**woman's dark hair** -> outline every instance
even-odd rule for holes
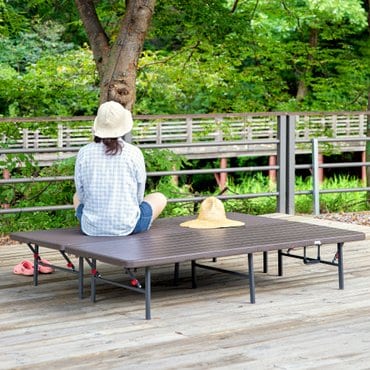
[[[94,137],[94,142],[97,143],[103,142],[105,146],[105,154],[110,155],[116,155],[121,153],[122,151],[123,145],[122,141],[119,140],[119,138],[102,138],[95,136]]]

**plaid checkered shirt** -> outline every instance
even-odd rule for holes
[[[132,232],[139,218],[139,204],[143,202],[146,178],[146,173],[144,159],[141,151],[137,147],[125,142],[121,154],[113,155],[105,155],[105,144],[93,142],[80,149],[77,156],[75,168],[75,184],[78,196],[84,207],[81,222],[81,229],[85,234],[95,236],[127,235]]]

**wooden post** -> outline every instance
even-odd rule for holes
[[[215,136],[215,141],[217,146],[217,142],[222,142],[223,140],[223,132],[221,124],[223,119],[215,118],[216,127]],[[227,181],[227,173],[221,173],[223,172],[215,174],[215,178],[220,190],[221,191],[225,189]],[[223,169],[227,168],[227,158],[220,158],[220,168]]]
[[[366,167],[365,165],[361,167],[361,176],[362,182],[366,187],[367,179],[367,165]],[[361,158],[362,163],[365,163],[366,161],[366,151],[363,151],[362,154],[362,160]]]
[[[172,175],[171,178],[172,183],[176,186],[180,185],[179,184],[179,176],[177,175]],[[175,171],[178,169],[174,166],[171,168]]]
[[[6,179],[10,179],[11,175],[9,170],[7,169],[3,169],[2,174],[3,174],[3,178]],[[2,203],[4,204],[1,204],[1,208],[10,208],[10,204],[6,203]]]
[[[59,123],[58,125],[58,129],[57,146],[60,148],[64,147],[63,146],[63,125]]]
[[[193,123],[192,118],[186,118],[186,142],[188,143],[192,143],[193,139],[193,134],[192,129]]]
[[[324,170],[323,168],[319,168],[319,173],[318,171],[319,178],[319,182],[322,183],[324,179]],[[319,164],[323,164],[324,162],[324,156],[321,154],[318,155],[318,160]]]
[[[215,178],[220,190],[223,191],[221,190],[225,189],[227,182],[227,174],[226,172],[224,173],[216,173],[214,174]],[[220,161],[220,168],[223,169],[227,168],[227,163],[228,165],[227,158],[221,158]]]
[[[269,179],[270,183],[276,183],[276,170],[274,169],[270,169],[268,173],[269,173]],[[269,157],[269,161],[268,165],[271,166],[276,166],[277,162],[277,158],[276,155],[270,155]]]
[[[28,133],[28,129],[23,129],[22,131],[23,147],[24,148],[29,148],[29,142]]]

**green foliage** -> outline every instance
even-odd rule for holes
[[[345,192],[341,193],[321,194],[320,199],[321,213],[359,211],[363,211],[368,209],[366,203],[366,192]],[[276,196],[268,196],[258,197],[251,197],[253,198],[225,200],[225,211],[232,211],[258,215],[272,213],[276,212]],[[229,178],[228,184],[229,194],[258,194],[276,191],[276,184],[271,183],[268,178],[259,173],[242,178],[242,182],[238,183]],[[358,188],[362,186],[361,181],[355,178],[347,176],[337,176],[337,177],[325,179],[322,185],[322,189],[331,189]],[[304,194],[295,196],[295,201],[296,213],[305,214],[312,214],[313,210],[313,202],[312,195],[306,195]],[[179,215],[186,215],[195,213],[193,204],[174,203],[166,207],[166,216]],[[296,177],[296,191],[312,191],[312,178],[304,179],[300,177]],[[202,193],[203,196],[208,195],[217,195],[217,193]],[[188,193],[191,188],[183,189],[184,194]],[[175,198],[176,192],[170,195]],[[181,198],[182,193],[177,196]]]
[[[91,114],[95,113],[99,92],[95,67],[91,52],[86,48],[77,48],[73,43],[65,43],[60,39],[65,28],[57,23],[52,21],[33,25],[33,31],[23,32],[13,37],[0,37],[0,47],[2,51],[0,58],[0,114],[6,116],[37,116],[60,115],[65,116]],[[0,126],[0,130],[4,132],[4,127]]]
[[[0,168],[5,169],[12,173],[14,171],[14,178],[18,178],[30,176],[37,176],[39,169],[38,164],[35,160],[32,154],[24,153],[20,153],[16,154],[8,154],[4,155],[4,159],[0,161]]]
[[[264,214],[276,212],[276,197],[270,196],[272,197],[260,197],[237,200],[228,200],[225,205],[225,210],[230,211],[234,211],[251,214]],[[275,184],[270,183],[269,179],[260,173],[256,173],[256,174],[244,177],[242,183],[236,184],[232,181],[227,182],[231,193],[240,194],[254,194],[277,191]]]
[[[160,179],[155,188],[152,189],[152,191],[158,191],[164,194],[168,198],[173,198],[171,199],[180,198],[191,198],[193,194],[190,186],[186,185],[178,186],[173,178],[167,177]],[[161,217],[166,217],[181,216],[190,215],[194,213],[195,206],[193,202],[188,202],[184,203],[168,203],[161,215]],[[151,191],[147,191],[150,193]]]
[[[8,116],[54,116],[87,115],[95,113],[98,97],[98,90],[95,79],[95,69],[90,52],[85,49],[67,51],[57,57],[49,55],[41,58],[37,63],[29,66],[24,74],[17,74],[8,67],[4,70],[0,64],[0,98],[2,114]]]
[[[180,170],[187,162],[186,158],[182,156],[176,154],[172,151],[168,149],[142,149],[145,160],[147,171],[165,171]]]
[[[320,213],[347,212],[351,211],[354,212],[367,210],[366,197],[366,191],[362,192],[345,192],[322,194],[320,196]],[[363,185],[359,179],[345,175],[336,176],[330,177],[324,180],[320,187],[321,190],[330,189],[348,189],[361,188]],[[313,212],[313,199],[311,195],[300,195],[295,198],[296,204],[296,209],[297,213],[309,214]],[[304,180],[299,176],[296,180],[296,186],[297,190],[312,190],[312,179],[311,177]]]
[[[363,35],[366,28],[366,14],[359,0],[349,0],[338,6],[338,2],[326,1],[288,1],[266,0],[257,2],[239,2],[235,12],[231,13],[225,2],[213,1],[201,7],[174,1],[165,4],[160,2],[157,6],[158,14],[146,44],[147,48],[141,59],[137,90],[138,99],[136,109],[138,113],[197,113],[285,110],[295,111],[316,110],[361,110],[366,109],[370,73],[368,68],[369,38]],[[303,97],[297,97],[298,87],[304,83],[305,89]],[[230,9],[233,2],[229,2]],[[212,28],[218,26],[217,31]]]
[[[17,116],[30,115],[34,116],[63,115],[61,116],[91,114],[96,110],[96,105],[98,94],[98,90],[94,83],[95,81],[94,67],[92,62],[91,55],[87,50],[80,50],[67,52],[57,58],[48,56],[39,60],[37,64],[28,68],[27,72],[18,83],[21,87],[18,92],[22,95],[22,104],[17,105]],[[38,103],[35,107],[35,99],[37,99]],[[81,74],[82,69],[86,74]]]
[[[55,56],[76,48],[74,44],[61,41],[61,35],[64,30],[63,26],[57,23],[51,21],[41,24],[36,24],[34,27],[34,31],[20,32],[15,38],[1,37],[0,40],[0,47],[2,51],[0,58],[0,64],[8,64],[13,68],[19,72],[25,72],[26,67],[36,63],[42,57],[46,55],[55,55]]]
[[[82,45],[86,39],[74,0],[28,0],[30,1],[14,0],[8,1],[0,0],[0,34],[12,37],[18,37],[21,32],[29,31],[32,33],[36,25],[42,25],[51,21],[63,25],[64,30],[61,36],[64,41],[68,42],[72,42],[76,45]]]
[[[72,204],[72,199],[75,189],[73,179],[68,181],[42,182],[33,182],[0,186],[0,198],[2,203],[8,204],[11,208],[35,207],[39,206]],[[1,215],[0,220],[0,233],[10,232],[16,228],[19,230],[26,229],[58,227],[64,227],[76,225],[76,221],[73,211],[44,211],[42,212],[20,213],[16,215]],[[75,157],[73,157],[55,162],[49,167],[40,168],[31,156],[23,154],[8,155],[0,165],[5,167],[12,172],[12,178],[74,176]],[[167,171],[175,169],[181,169],[183,165],[187,163],[185,159],[167,150],[143,150],[148,172],[161,171]],[[146,192],[161,191],[170,197],[182,194],[190,195],[185,186],[181,189],[176,186],[172,177],[166,176],[157,178],[148,178]]]
[[[18,11],[13,5],[8,3],[10,2],[4,0],[0,0],[0,34],[2,35],[9,36],[15,33],[15,34],[23,30],[27,29],[29,24],[29,20],[26,15],[26,11]]]
[[[9,206],[18,208],[54,205],[60,205],[71,204],[75,189],[73,181],[53,182],[40,182],[8,185],[0,187],[0,198],[10,205]],[[77,224],[73,211],[50,211],[46,212],[37,212],[0,215],[0,233],[5,233],[16,230],[45,229],[55,227],[63,227],[72,226]],[[21,173],[13,172],[12,178],[36,176],[43,177],[66,176],[73,175],[74,167],[74,158],[70,158],[53,164],[52,166],[41,169],[29,165],[20,169]]]
[[[143,153],[146,165],[147,172],[164,171],[168,171],[179,170],[183,168],[183,166],[187,164],[187,161],[185,157],[177,155],[170,150],[164,149],[144,149]],[[170,183],[174,180],[167,181],[173,177],[169,176],[162,176],[160,177],[147,177],[147,191],[151,192],[150,191],[160,184]]]
[[[193,46],[200,41],[206,40],[217,44],[229,31],[233,24],[230,9],[225,1],[221,0],[215,0],[204,2],[200,5],[199,0],[189,0],[185,2],[181,0],[162,0],[157,1],[151,29],[145,45],[147,50],[156,50],[160,49],[170,51],[175,50],[179,50],[184,47]]]
[[[61,182],[37,183],[9,185],[1,187],[0,198],[8,203],[13,207],[22,207],[71,204],[73,195],[75,191],[73,181],[65,181]],[[59,211],[24,213],[4,215],[0,216],[0,234],[18,230],[46,229],[56,227],[65,227],[78,225],[73,210],[69,211]],[[344,192],[340,193],[321,194],[320,199],[321,212],[335,212],[362,211],[367,210],[366,199],[366,192]],[[276,196],[259,196],[246,199],[234,199],[225,201],[225,211],[233,211],[259,215],[276,212]],[[259,173],[244,178],[238,183],[229,178],[228,187],[228,194],[258,194],[276,191],[276,184],[271,183],[268,178]],[[153,183],[148,182],[147,193],[158,191],[173,199],[190,198],[195,195],[200,195],[204,196],[217,195],[218,192],[204,192],[200,194],[194,194],[191,185],[178,185],[173,177],[166,176]],[[69,176],[73,175],[75,157],[60,162],[51,167],[40,170],[40,176]],[[322,189],[357,188],[362,186],[360,180],[347,176],[338,176],[324,180]],[[196,213],[196,205],[192,202],[184,203],[169,203],[161,216],[171,216],[190,215]],[[313,204],[312,195],[296,195],[296,213],[311,214],[313,210]],[[312,190],[312,182],[311,178],[304,180],[300,177],[296,178],[296,191]],[[159,169],[149,166],[148,171],[155,171],[168,169],[168,165],[159,160],[155,166],[159,165]],[[162,153],[158,156],[164,158],[167,153]]]
[[[331,213],[334,208],[336,213],[337,212],[362,211],[367,210],[366,197],[366,192],[358,192],[350,193],[342,192],[344,193],[330,194],[324,194],[321,196],[320,203],[321,212],[326,213]],[[346,176],[334,176],[327,179],[322,185],[322,189],[333,189],[350,188],[350,189],[362,187],[363,185],[360,180],[352,177]]]
[[[54,228],[60,228],[76,226],[79,225],[73,210],[62,210],[64,211],[41,212],[37,212],[13,214],[9,214],[1,215],[0,222],[0,236],[18,230],[26,231],[29,230],[42,230]]]
[[[216,0],[201,3],[197,1],[162,0],[157,1],[151,29],[147,36],[139,68],[135,113],[195,113],[261,111],[366,110],[370,75],[368,64],[370,50],[366,14],[363,2],[359,0],[334,1],[330,0],[261,0],[257,2],[240,2]],[[41,115],[90,114],[97,109],[99,91],[93,60],[85,45],[86,39],[73,0],[37,0],[25,2],[18,0],[7,2],[1,0],[0,7],[0,114],[30,116]],[[106,32],[114,42],[126,8],[124,2],[103,0],[96,3],[97,11]]]
[[[12,207],[18,207],[41,206],[49,204],[58,205],[62,205],[70,203],[74,192],[74,186],[73,181],[63,181],[62,183],[54,182],[37,182],[7,185],[0,188],[0,198],[5,200]],[[39,168],[33,160],[23,154],[14,159],[13,164],[12,178],[39,177],[72,176],[74,169],[74,158],[54,163],[51,167]],[[22,166],[19,166],[19,161],[22,161]],[[13,170],[18,167],[17,171]],[[10,165],[8,168],[12,169]]]

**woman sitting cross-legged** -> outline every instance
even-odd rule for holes
[[[160,214],[166,206],[167,198],[161,193],[152,193],[144,197],[146,178],[146,172],[143,154],[139,148],[124,141],[123,136],[132,130],[133,122],[131,113],[120,104],[110,100],[100,106],[93,126],[94,142],[82,147],[78,153],[75,166],[75,180],[76,192],[73,199],[76,215],[80,222],[81,229],[85,234],[93,236],[122,236],[145,231],[149,229],[152,223]]]

